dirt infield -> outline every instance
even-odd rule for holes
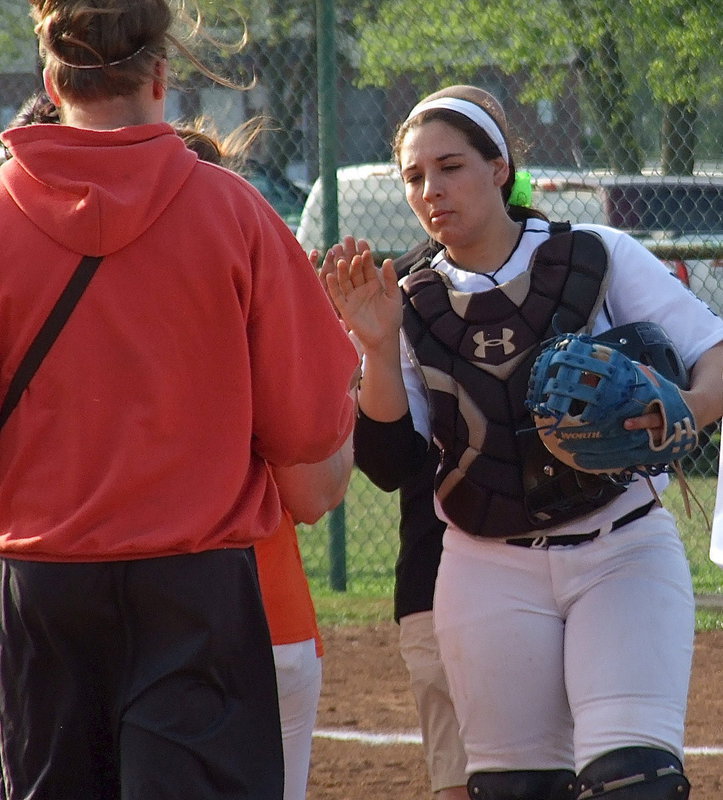
[[[322,630],[325,642],[324,681],[317,722],[317,735],[314,740],[308,800],[388,800],[391,796],[403,800],[427,800],[430,796],[421,749],[413,700],[407,684],[406,672],[397,649],[398,628],[391,622],[372,627],[336,628]],[[688,716],[686,769],[693,786],[690,800],[720,800],[723,795],[723,631],[697,634]],[[400,742],[393,739],[397,734],[406,734]],[[387,743],[384,734],[393,741]]]

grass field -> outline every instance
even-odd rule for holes
[[[398,502],[396,493],[387,494],[375,488],[363,475],[355,470],[343,507],[313,526],[299,526],[300,544],[320,623],[324,625],[364,624],[391,619],[395,561],[397,553]],[[663,497],[665,504],[676,516],[689,560],[696,594],[723,596],[723,570],[709,560],[710,528],[702,512],[692,500],[692,517],[687,518],[679,485],[675,479]],[[710,520],[714,503],[716,477],[688,477],[689,485]],[[697,611],[698,630],[723,629],[723,610],[702,610]]]

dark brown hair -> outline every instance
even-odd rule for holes
[[[142,84],[155,77],[158,60],[166,57],[171,48],[181,54],[201,72],[217,83],[238,90],[249,88],[229,81],[209,69],[170,31],[175,19],[168,0],[30,0],[41,57],[61,95],[73,100],[98,100],[133,94]],[[192,36],[211,41],[211,37],[204,33],[199,14],[196,20],[183,11],[178,18],[187,25]],[[246,42],[246,31],[236,48],[240,49]]]
[[[516,176],[516,169],[508,132],[506,118],[501,105],[493,95],[478,87],[467,85],[455,85],[438,91],[425,97],[419,104],[442,98],[454,98],[472,103],[482,108],[495,121],[503,136],[508,148],[508,158],[509,174],[505,183],[500,189],[503,201],[507,205],[509,217],[517,221],[531,217],[547,219],[545,215],[535,209],[508,204]],[[393,155],[398,165],[400,161],[400,152],[404,139],[409,131],[435,119],[444,122],[457,130],[464,135],[468,142],[485,160],[489,161],[503,156],[498,147],[484,130],[472,120],[462,114],[452,110],[440,108],[426,110],[402,122],[395,133],[392,145]]]
[[[172,16],[167,0],[31,0],[33,17],[43,60],[61,94],[73,100],[95,100],[132,94],[153,76],[156,62],[166,55]]]
[[[18,110],[8,126],[10,128],[23,126],[33,124],[53,124],[59,122],[59,113],[57,108],[45,92],[37,92],[27,99]]]
[[[187,147],[197,153],[200,159],[223,166],[243,175],[246,162],[251,158],[252,146],[259,135],[267,129],[267,120],[261,116],[254,117],[244,122],[228,134],[224,135],[219,132],[213,120],[201,116],[190,122],[182,122],[174,123],[175,132],[185,141]]]
[[[176,127],[175,132],[184,142],[187,148],[195,152],[201,160],[222,166],[224,157],[220,145],[214,138],[198,129],[186,127]]]

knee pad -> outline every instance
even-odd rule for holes
[[[665,750],[646,747],[628,747],[611,751],[591,762],[579,774],[575,788],[575,800],[606,798],[613,800],[688,800],[690,785],[683,772],[682,764],[677,757]]]
[[[467,784],[467,790],[471,800],[574,800],[575,775],[573,771],[563,770],[527,770],[520,771],[478,772],[471,775]]]

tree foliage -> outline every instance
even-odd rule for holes
[[[621,171],[634,171],[640,167],[641,151],[632,100],[642,83],[663,113],[674,107],[691,114],[703,103],[719,103],[723,78],[720,68],[721,14],[715,0],[545,0],[449,0],[445,4],[415,0],[384,0],[373,19],[357,16],[362,54],[361,83],[387,85],[402,75],[410,76],[425,89],[440,85],[440,76],[452,73],[460,81],[473,79],[482,67],[495,64],[508,73],[525,77],[521,99],[531,101],[555,97],[570,66],[576,70],[589,116],[603,140],[611,164]],[[689,148],[693,129],[681,146]]]
[[[655,99],[661,103],[674,104],[693,108],[704,99],[713,103],[720,103],[723,84],[720,56],[721,41],[723,37],[723,17],[719,3],[709,0],[632,0],[630,19],[635,52],[641,54],[644,60],[646,80]]]
[[[20,59],[26,58],[29,52],[36,52],[36,47],[32,21],[29,14],[29,5],[27,0],[0,0],[0,71],[10,70]]]
[[[197,0],[207,26],[216,31],[239,31],[245,26],[249,35],[249,43],[236,60],[210,48],[208,54],[218,69],[235,69],[243,84],[256,76],[261,80],[268,94],[268,122],[265,137],[269,161],[282,170],[294,157],[298,157],[296,137],[297,122],[302,115],[302,104],[308,95],[310,80],[316,73],[316,0]],[[337,0],[335,7],[338,27],[336,33],[340,62],[351,67],[354,58],[353,43],[357,33],[353,26],[355,13],[371,14],[377,3],[373,0]]]

